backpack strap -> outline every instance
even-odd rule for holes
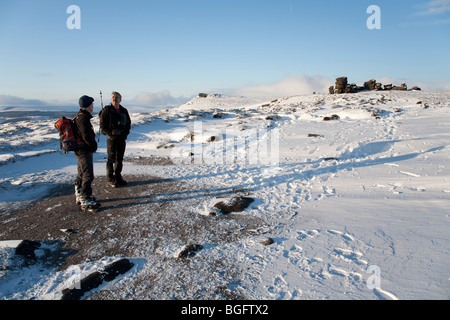
[[[82,112],[80,110],[77,115],[73,118],[71,122],[72,124],[72,130],[74,137],[77,141],[79,145],[84,145],[84,143],[80,141],[79,140],[79,130],[77,125],[76,120]]]

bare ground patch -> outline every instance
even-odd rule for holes
[[[124,256],[142,260],[153,267],[148,267],[127,283],[122,286],[100,291],[92,295],[91,299],[230,299],[246,298],[233,289],[239,281],[240,268],[223,257],[206,261],[200,256],[193,254],[187,258],[182,258],[160,254],[168,247],[181,247],[194,244],[203,245],[221,245],[249,237],[249,231],[265,225],[261,219],[241,214],[212,217],[203,216],[190,210],[194,206],[198,205],[212,197],[233,196],[241,190],[196,186],[181,180],[173,180],[143,175],[127,176],[128,186],[121,188],[112,188],[107,185],[105,177],[97,177],[93,185],[95,196],[102,205],[102,211],[95,213],[81,212],[75,202],[72,183],[56,186],[49,196],[34,203],[25,209],[0,215],[0,224],[3,228],[0,240],[24,239],[43,242],[60,243],[62,257],[53,260],[55,268],[63,269],[88,261],[95,261],[107,256]]]

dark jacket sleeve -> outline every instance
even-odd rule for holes
[[[131,126],[131,119],[129,114],[127,110],[125,109],[124,109],[126,116],[127,119],[127,123],[124,130],[124,138],[126,139],[129,134],[130,134]]]
[[[91,152],[96,152],[98,147],[97,143],[95,139],[95,133],[91,124],[89,116],[83,113],[80,113],[75,120],[77,126],[78,132],[78,139],[87,146],[81,148],[86,151]]]
[[[107,136],[110,136],[112,133],[111,121],[109,113],[111,113],[110,112],[107,106],[106,108],[103,109],[99,115],[100,121],[100,127],[103,134]]]

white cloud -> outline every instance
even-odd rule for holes
[[[45,105],[47,104],[43,101],[36,99],[26,99],[14,96],[8,95],[0,95],[0,106],[4,107],[7,106],[22,107],[27,106],[25,107],[36,106],[36,107]]]
[[[160,109],[166,107],[175,107],[181,105],[193,97],[188,98],[184,97],[175,97],[171,95],[169,90],[165,90],[156,93],[148,92],[143,92],[139,94],[134,98],[127,102],[128,104],[137,107],[144,108]]]
[[[433,0],[421,6],[420,7],[424,9],[416,13],[416,15],[433,15],[442,14],[450,11],[450,0]]]
[[[252,97],[272,97],[289,96],[307,94],[312,94],[313,92],[322,93],[327,93],[329,87],[334,84],[334,81],[329,78],[321,76],[313,76],[301,75],[299,76],[287,78],[275,83],[250,86],[243,87],[234,93],[237,95]]]

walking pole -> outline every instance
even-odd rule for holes
[[[101,113],[102,112],[104,107],[103,108],[103,104],[102,91],[100,90],[101,106],[101,111],[99,113],[99,117]],[[99,128],[98,143],[100,142],[101,133],[101,129],[100,122],[99,120]]]

